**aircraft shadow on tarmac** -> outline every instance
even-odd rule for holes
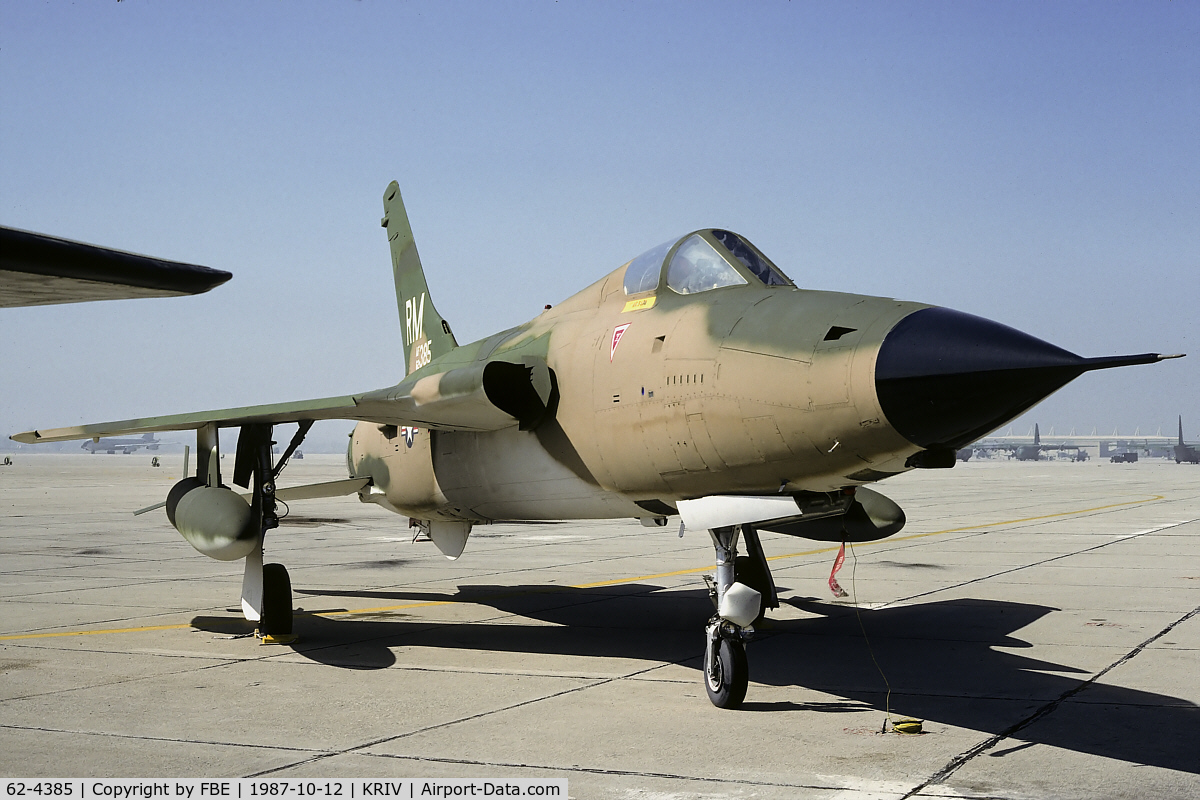
[[[1032,646],[1011,634],[1058,610],[1048,606],[990,600],[950,600],[861,611],[861,627],[852,607],[802,598],[783,601],[814,614],[806,619],[768,620],[748,647],[751,682],[782,687],[797,686],[840,697],[841,701],[813,703],[753,703],[753,685],[745,711],[883,712],[887,689],[872,660],[872,652],[891,684],[891,714],[998,734],[1076,687],[1089,676],[1084,670],[1034,659],[1013,651]],[[484,605],[500,612],[495,619],[433,620],[400,610],[331,617],[317,616],[337,609],[316,609],[296,614],[294,651],[317,662],[345,669],[385,669],[397,661],[392,648],[451,648],[478,652],[480,668],[489,666],[489,653],[512,652],[679,663],[699,669],[703,646],[702,625],[713,609],[703,590],[665,591],[651,585],[633,584],[585,589],[538,586],[469,586],[453,594],[395,591],[304,592],[320,598],[353,597],[380,604],[435,603]],[[1141,764],[1200,774],[1200,707],[1182,699],[1097,682],[1055,707],[1052,713],[1016,733],[1013,738]],[[228,632],[243,621],[225,617],[196,617],[191,624],[200,629]],[[999,758],[1020,748],[1004,742],[988,753]],[[513,622],[511,615],[527,617],[537,623]]]

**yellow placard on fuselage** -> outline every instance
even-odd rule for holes
[[[652,296],[643,298],[631,300],[626,303],[623,308],[622,313],[631,311],[648,309],[654,307],[656,300],[656,296]]]

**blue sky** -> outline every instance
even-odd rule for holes
[[[1178,413],[1193,439],[1200,431],[1200,3],[553,3],[211,2],[190,4],[126,2],[4,3],[0,13],[0,223],[233,271],[233,281],[203,297],[7,310],[0,317],[3,431],[348,393],[393,384],[402,374],[386,237],[378,224],[384,185],[400,180],[436,303],[463,342],[521,322],[665,238],[703,226],[724,226],[746,234],[803,286],[920,300],[987,316],[1087,356],[1153,351],[1194,353],[1184,361],[1086,375],[1014,423],[1016,428],[1172,431]]]

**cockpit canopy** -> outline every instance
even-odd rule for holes
[[[664,282],[666,287],[680,294],[694,294],[728,286],[743,285],[755,280],[767,286],[793,286],[792,282],[768,259],[745,239],[730,231],[719,229],[706,229],[664,243],[633,259],[626,268],[624,279],[624,294],[632,295],[655,290]]]

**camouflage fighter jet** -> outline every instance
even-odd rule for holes
[[[864,485],[914,469],[952,467],[957,449],[991,431],[1086,371],[1160,361],[1159,353],[1087,359],[987,319],[925,304],[799,288],[747,239],[724,229],[699,229],[651,249],[523,325],[461,346],[433,303],[396,182],[385,189],[383,223],[390,243],[407,377],[395,386],[343,397],[26,432],[11,438],[27,443],[193,428],[197,433],[198,471],[172,488],[164,505],[171,522],[198,551],[220,560],[246,559],[242,609],[268,640],[287,640],[292,631],[291,589],[285,567],[263,563],[264,534],[278,524],[274,501],[352,493],[413,520],[450,559],[462,554],[473,525],[504,520],[631,518],[659,527],[677,514],[686,529],[708,531],[715,548],[714,614],[707,626],[703,680],[713,704],[730,709],[743,702],[748,682],[744,641],[766,608],[778,605],[758,529],[838,543],[875,540],[898,532],[906,520],[899,506]],[[347,453],[349,480],[278,490],[275,479],[315,419],[358,420]],[[231,482],[252,489],[249,502],[222,482],[217,433],[220,427],[240,427]],[[296,435],[277,461],[272,455],[272,425],[298,423]]]

